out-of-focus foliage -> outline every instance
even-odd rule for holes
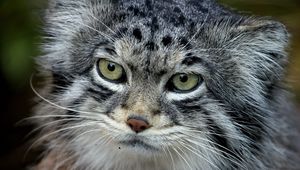
[[[38,50],[37,46],[39,42],[39,26],[41,22],[40,18],[38,13],[37,6],[41,4],[38,0],[35,1],[31,0],[0,0],[0,19],[1,24],[0,29],[0,69],[4,77],[11,86],[17,89],[22,88],[28,83],[28,78],[33,70],[33,57],[38,55]]]

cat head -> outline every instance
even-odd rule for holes
[[[244,148],[242,152],[253,160],[251,153],[258,153],[265,142],[263,135],[269,128],[271,104],[275,92],[282,80],[283,70],[287,60],[285,50],[288,40],[288,34],[283,24],[264,18],[244,17],[228,12],[211,1],[212,5],[183,2],[160,2],[140,1],[132,2],[82,0],[78,1],[57,1],[51,3],[47,16],[46,28],[48,41],[44,45],[45,56],[40,57],[39,62],[44,71],[51,73],[53,81],[50,97],[53,102],[68,109],[42,110],[41,114],[59,114],[56,119],[61,119],[62,127],[67,129],[63,136],[68,133],[69,146],[82,154],[83,159],[91,162],[93,155],[100,155],[104,152],[113,160],[116,155],[147,156],[174,153],[174,159],[191,154],[209,167],[216,162],[213,158],[234,164],[238,161],[247,161],[240,153],[239,148]],[[63,120],[64,116],[70,119]]]

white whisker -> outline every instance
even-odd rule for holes
[[[183,48],[180,49],[183,50],[196,36],[203,27],[206,22],[208,18],[209,14],[208,13],[205,17],[204,21],[203,22],[196,32],[189,40],[183,47]]]

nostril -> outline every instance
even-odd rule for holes
[[[133,125],[130,123],[127,124],[131,127],[129,128],[133,128]]]
[[[131,118],[129,119],[128,119],[126,123],[127,123],[127,124],[131,129],[137,133],[141,132],[149,128],[150,127],[147,121],[143,119],[139,118]]]

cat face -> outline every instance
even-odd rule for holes
[[[196,13],[190,13],[188,9],[175,7],[163,8],[158,4],[136,3],[142,6],[133,7],[130,3],[81,2],[69,1],[56,6],[49,15],[49,32],[54,38],[45,45],[46,56],[41,57],[42,66],[53,74],[53,85],[49,97],[67,110],[50,110],[49,114],[58,115],[55,119],[47,119],[48,122],[57,121],[58,127],[63,127],[61,135],[55,136],[53,140],[62,141],[67,144],[69,150],[76,152],[82,162],[88,162],[94,165],[103,164],[103,160],[119,161],[128,157],[140,158],[159,159],[171,161],[183,161],[186,166],[214,167],[228,163],[241,166],[238,162],[246,161],[242,154],[258,153],[263,143],[263,135],[267,130],[266,124],[268,116],[268,102],[272,100],[273,89],[282,77],[282,67],[285,63],[284,50],[287,39],[287,34],[283,26],[277,22],[227,15],[224,11],[208,14],[198,11],[201,17],[195,18]],[[152,5],[156,6],[154,13],[149,9]],[[155,11],[161,8],[161,13]],[[215,16],[222,13],[221,17]]]

